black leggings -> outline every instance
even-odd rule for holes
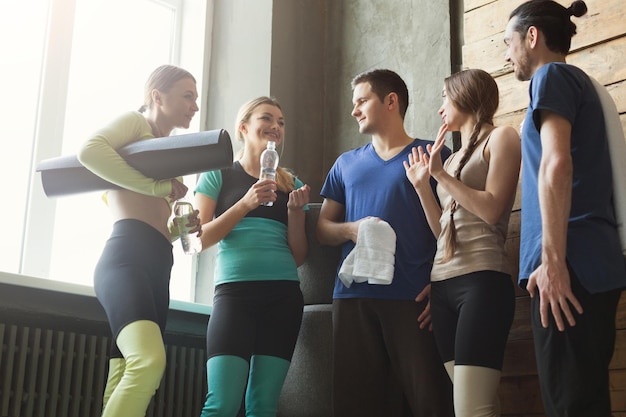
[[[294,350],[302,319],[303,309],[303,297],[298,281],[252,281],[219,284],[216,288],[213,307],[207,330],[207,358],[220,355],[235,355],[249,361],[252,355],[262,355],[278,357],[290,361]]]
[[[173,264],[172,245],[163,235],[151,226],[141,221],[133,219],[125,219],[116,222],[113,227],[113,231],[105,246],[94,273],[94,288],[97,298],[106,312],[114,340],[122,328],[131,323],[140,320],[149,320],[158,324],[164,333],[169,305],[169,284],[171,269]],[[116,358],[123,357],[115,342],[111,344],[111,357]]]
[[[445,280],[432,282],[431,291],[431,311],[433,330],[438,349],[444,363],[454,360],[456,365],[470,365],[486,367],[501,370],[506,343],[513,318],[515,306],[515,296],[513,284],[509,275],[493,271],[480,271]]]

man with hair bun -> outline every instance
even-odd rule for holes
[[[622,289],[626,287],[626,268],[620,245],[613,203],[613,181],[607,136],[601,104],[591,79],[580,69],[565,62],[576,27],[569,17],[579,17],[587,13],[587,6],[580,0],[565,7],[552,0],[531,0],[520,5],[510,15],[504,38],[507,49],[505,58],[520,81],[529,81],[530,102],[522,128],[522,207],[519,284],[531,294],[531,315],[540,384],[546,415],[553,417],[609,417],[611,413],[608,367],[613,354],[616,334],[615,321],[617,307]]]

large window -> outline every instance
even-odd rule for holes
[[[74,153],[92,132],[123,112],[138,109],[143,100],[143,84],[152,70],[165,62],[180,65],[195,74],[201,92],[205,32],[206,0],[9,0],[0,5],[0,35],[4,40],[0,51],[3,57],[2,76],[5,95],[0,110],[5,121],[5,135],[0,174],[8,185],[8,196],[1,212],[9,228],[1,244],[0,270],[91,286],[93,270],[111,228],[110,216],[99,192],[52,198],[44,196],[39,173],[35,173],[36,164],[42,159]],[[175,244],[175,265],[172,275],[172,299],[193,300],[195,258],[183,255],[179,245]],[[201,116],[198,112],[188,132],[199,131]],[[190,177],[184,180],[191,190],[196,178]]]
[[[32,3],[19,0],[10,0],[0,6],[0,47],[3,64],[1,69],[4,100],[0,100],[0,112],[3,122],[2,152],[0,152],[0,178],[4,178],[6,194],[4,203],[1,210],[5,230],[4,237],[0,242],[0,270],[15,272],[19,269],[23,242],[21,237],[24,229],[25,215],[25,205],[27,200],[29,179],[31,170],[31,158],[38,100],[38,94],[49,2],[48,0],[39,0]]]

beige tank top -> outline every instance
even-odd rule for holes
[[[441,234],[437,244],[437,249],[431,274],[431,281],[439,281],[478,271],[489,270],[511,274],[504,247],[509,219],[515,196],[514,195],[496,225],[490,225],[458,204],[454,215],[457,237],[456,250],[452,258],[446,263],[440,263],[443,257],[445,243]],[[478,190],[484,190],[489,166],[484,157],[484,152],[489,140],[490,134],[477,147],[462,170],[460,178],[465,185]],[[442,231],[450,221],[450,210],[453,199],[442,186],[437,186],[437,191],[443,211],[440,221]],[[456,152],[445,161],[444,170],[452,176],[462,158],[461,152]]]

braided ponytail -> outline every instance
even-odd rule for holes
[[[458,204],[456,200],[452,199],[450,210],[450,217],[449,221],[442,231],[442,236],[445,242],[445,248],[443,257],[440,263],[447,263],[452,257],[456,250],[457,236],[454,217]],[[454,173],[455,178],[460,181],[461,171],[467,163],[480,141],[478,140],[481,129],[485,122],[483,121],[478,121],[475,125],[469,140],[469,143]]]
[[[487,72],[477,69],[469,69],[454,74],[444,80],[447,97],[458,110],[471,116],[476,121],[471,134],[468,140],[468,144],[454,173],[454,177],[461,182],[461,172],[478,146],[481,141],[479,137],[483,127],[493,125],[493,117],[499,105],[499,94],[496,82]],[[453,256],[456,250],[457,242],[457,236],[454,218],[458,205],[456,200],[452,199],[450,210],[450,219],[443,229],[441,237],[445,243],[445,248],[441,263],[448,262]],[[484,136],[488,135],[492,129],[488,129]]]

